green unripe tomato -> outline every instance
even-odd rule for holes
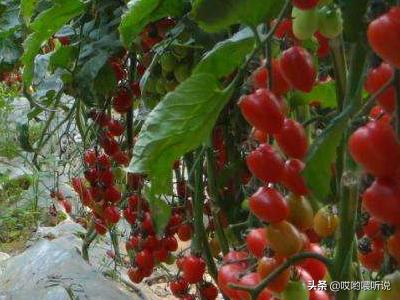
[[[393,273],[388,275],[387,275],[383,278],[383,282],[388,281],[390,282],[390,288],[392,288],[388,291],[383,291],[383,289],[380,293],[380,300],[399,300],[400,298],[400,272],[398,271],[397,271]]]
[[[245,198],[241,205],[241,208],[245,210],[249,211],[250,207],[249,209],[249,198]]]
[[[281,299],[284,300],[308,300],[309,298],[309,292],[304,282],[300,281],[290,281],[283,292],[282,295]]]
[[[177,67],[174,71],[174,75],[177,81],[180,83],[187,79],[190,75],[191,72],[188,65],[182,64],[181,64],[177,66]]]
[[[165,87],[165,80],[163,78],[159,78],[157,81],[156,86],[156,92],[159,94],[164,94],[166,91],[164,85]]]
[[[379,300],[379,291],[375,291],[369,290],[371,291],[367,291],[362,290],[359,294],[357,300]]]
[[[303,10],[293,7],[292,11],[293,25],[293,32],[296,38],[300,40],[306,40],[312,38],[314,34],[318,28],[318,10],[316,9],[307,10]]]
[[[163,71],[170,72],[172,72],[176,66],[177,62],[174,55],[172,53],[166,52],[168,53],[163,54],[160,59],[160,63]]]
[[[341,11],[337,6],[325,6],[318,10],[319,24],[319,32],[325,37],[331,39],[336,37],[342,33],[343,29],[343,20],[342,16]]]

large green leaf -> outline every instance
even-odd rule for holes
[[[255,26],[276,16],[283,7],[284,1],[282,0],[266,0],[262,1],[258,0],[195,0],[193,7],[192,14],[195,19],[204,30],[212,32],[220,31],[227,28],[233,24],[242,23],[249,25]]]
[[[246,55],[250,53],[254,46],[255,41],[253,32],[248,28],[247,28],[240,31],[230,38],[217,44],[214,48],[207,53],[205,55],[193,71],[195,73],[210,73],[214,75],[218,78],[220,78],[229,74],[235,70],[245,59]]]
[[[31,18],[35,9],[36,5],[38,1],[36,0],[21,0],[20,9],[21,14],[26,24],[29,25]]]
[[[305,105],[310,103],[314,101],[318,101],[322,107],[327,108],[333,108],[337,107],[336,90],[334,81],[328,82],[316,85],[310,93],[297,92],[293,93],[292,97],[290,99],[291,105]]]
[[[128,2],[128,9],[122,18],[119,28],[121,39],[126,48],[130,46],[135,38],[141,33],[147,24],[167,16],[175,16],[179,15],[183,12],[184,4],[184,0],[132,0]]]
[[[10,1],[8,0],[0,3],[0,39],[3,39],[8,37],[12,34],[18,29],[19,29],[21,24],[20,24],[18,16],[19,14],[19,8],[16,2],[17,1]]]
[[[129,168],[129,172],[148,174],[152,182],[152,189],[154,194],[169,193],[169,183],[171,179],[171,169],[174,161],[186,153],[196,148],[208,139],[219,114],[231,95],[230,90],[224,92],[220,89],[218,80],[210,74],[194,74],[184,82],[173,92],[167,94],[148,116],[139,134],[138,140],[134,147],[133,156]]]
[[[54,5],[50,8],[39,14],[32,23],[30,27],[33,31],[24,42],[24,53],[21,59],[24,66],[23,79],[26,86],[31,84],[34,72],[34,59],[39,52],[42,44],[61,28],[61,27],[84,10],[84,4],[79,0],[54,0]]]
[[[342,140],[343,134],[348,126],[348,121],[351,115],[351,111],[349,108],[331,121],[331,122],[321,135],[318,136],[310,148],[310,150],[306,159],[306,166],[302,174],[306,181],[307,185],[316,197],[320,200],[324,200],[325,197],[329,195],[330,189],[330,184],[332,173],[332,163],[335,161],[337,148]]]
[[[168,224],[172,210],[171,206],[159,196],[153,193],[151,188],[145,187],[145,194],[147,200],[148,200],[150,205],[150,209],[152,213],[152,217],[154,228],[157,234],[161,235],[166,225]]]

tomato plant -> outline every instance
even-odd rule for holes
[[[168,270],[168,286],[172,295],[180,299],[254,299],[328,299],[349,300],[357,297],[355,291],[307,291],[307,282],[329,279],[340,282],[360,281],[364,278],[387,278],[395,283],[399,276],[392,271],[399,267],[400,181],[400,7],[396,1],[290,0],[267,1],[169,0],[26,1],[6,0],[0,6],[0,72],[2,84],[14,87],[30,103],[24,124],[18,126],[18,142],[36,170],[51,170],[57,175],[50,193],[51,211],[62,210],[87,227],[81,255],[89,261],[89,244],[99,235],[109,235],[115,266],[137,285],[159,269]],[[77,197],[64,197],[58,182],[61,165],[69,165],[68,179]],[[398,290],[373,294],[385,299],[398,299]],[[47,159],[48,152],[57,152],[59,163],[50,164]],[[40,123],[39,138],[32,140],[33,126]],[[123,222],[129,223],[127,236],[118,234]],[[56,148],[49,143],[61,131]],[[360,292],[359,300],[371,295]],[[126,247],[119,247],[121,237]]]

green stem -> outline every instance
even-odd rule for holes
[[[97,234],[95,230],[95,225],[92,223],[84,239],[82,246],[82,256],[85,261],[89,262],[89,249],[90,245],[94,240],[96,238]]]
[[[121,264],[122,264],[122,260],[120,252],[119,245],[118,236],[115,228],[110,230],[109,231],[110,237],[114,251],[115,255],[115,262]]]
[[[220,198],[218,193],[215,175],[215,162],[214,155],[212,147],[208,147],[206,155],[207,155],[207,181],[210,195],[211,199],[211,205],[212,205],[211,209],[215,226],[216,234],[221,250],[224,255],[229,252],[229,244],[224,232],[220,224],[218,216],[215,210],[220,208]]]

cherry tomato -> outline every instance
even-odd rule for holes
[[[283,52],[280,61],[280,65],[283,76],[290,85],[294,88],[307,93],[311,91],[314,85],[316,77],[316,71],[313,64],[311,55],[303,48],[298,46],[294,46]]]
[[[376,68],[371,69],[368,73],[364,86],[365,90],[369,93],[372,94],[376,92],[384,85],[393,78],[394,74],[394,70],[389,64],[385,63],[381,63],[381,65]],[[392,114],[395,109],[395,99],[396,95],[395,86],[391,85],[378,97],[378,101],[380,105],[388,114]]]
[[[258,148],[251,152],[246,158],[246,162],[247,166],[251,173],[261,180],[265,182],[279,182],[282,178],[284,170],[284,165],[283,161],[270,145],[266,144],[261,144]]]
[[[310,203],[305,197],[299,196],[293,194],[288,196],[289,213],[289,217],[288,220],[300,230],[304,231],[313,227],[314,217],[313,209]]]
[[[303,162],[297,159],[291,159],[286,161],[284,168],[282,180],[282,184],[289,190],[295,194],[299,196],[303,195],[307,195],[309,192],[304,179],[301,174],[301,173],[305,166]]]
[[[362,195],[362,204],[364,208],[370,215],[374,217],[379,221],[383,223],[388,223],[394,225],[400,224],[400,192],[397,183],[389,179],[385,179],[377,178],[373,183]]]
[[[300,159],[300,160],[304,158],[307,152],[308,148],[308,141],[306,133],[304,129],[303,125],[294,120],[286,118],[284,122],[283,126],[280,132],[274,136],[279,146],[284,153],[288,156],[294,158]]]
[[[305,283],[301,281],[290,281],[285,289],[282,294],[282,300],[308,300],[309,298],[309,292],[307,288]]]
[[[318,281],[323,279],[325,277],[327,270],[325,264],[320,261],[316,259],[309,258],[304,260],[299,263],[300,266],[310,274],[314,281],[318,282]],[[324,254],[323,251],[319,245],[314,243],[310,243],[308,247],[305,248],[305,251],[308,251],[316,253],[322,255]]]
[[[303,10],[295,7],[293,7],[292,12],[293,32],[295,37],[300,40],[304,40],[311,39],[318,28],[318,13],[316,9]]]
[[[325,37],[329,39],[333,39],[341,34],[343,30],[343,21],[341,11],[338,7],[334,5],[335,6],[324,6],[318,11],[319,25],[319,32]]]
[[[255,256],[260,258],[264,255],[264,251],[267,246],[267,242],[265,228],[255,228],[257,229],[253,229],[247,234],[246,239],[246,244],[249,251],[251,253]]]
[[[293,0],[292,3],[293,6],[303,10],[312,9],[318,5],[319,0]]]
[[[243,115],[248,122],[256,128],[267,133],[271,134],[278,133],[281,129],[283,125],[284,118],[279,101],[273,93],[266,89],[258,89],[255,93],[241,98],[239,102],[239,106]]]
[[[375,217],[371,216],[368,221],[363,227],[363,230],[365,235],[371,238],[375,238],[380,236],[381,235],[380,232],[381,232],[380,228],[381,224]]]
[[[276,190],[272,188],[264,187],[260,187],[257,192],[252,195],[249,200],[249,205],[250,209],[257,217],[263,221],[272,223],[276,223],[281,221],[285,219],[289,216],[289,209],[288,205],[282,195]]]
[[[228,297],[231,299],[240,299],[238,293],[238,291],[229,287],[229,284],[238,284],[240,280],[240,275],[244,270],[242,267],[237,264],[229,264],[221,267],[218,271],[218,286],[223,293]]]
[[[359,251],[358,254],[358,258],[361,264],[366,268],[372,271],[378,271],[381,269],[384,259],[384,249],[380,242],[377,242],[377,240],[375,240],[370,243],[369,249],[365,251]]]
[[[302,249],[303,245],[303,241],[300,232],[290,223],[286,221],[280,221],[282,222],[270,224],[266,230],[267,239],[271,248],[279,255],[285,256],[289,256],[294,254],[298,252]]]
[[[195,255],[191,255],[186,257],[182,263],[182,267],[183,277],[187,282],[192,284],[200,282],[202,279],[205,271],[206,265],[204,260],[200,257],[194,256]]]
[[[257,271],[262,279],[266,277],[283,263],[283,259],[264,257],[258,261]],[[271,282],[267,287],[271,292],[279,293],[283,291],[288,283],[290,278],[290,270],[291,269],[287,268],[271,281]]]
[[[289,91],[290,87],[289,85],[283,77],[280,68],[279,61],[273,58],[272,63],[272,86],[271,91],[277,96],[281,96]],[[267,67],[260,67],[254,71],[252,75],[252,84],[255,89],[268,87],[269,75]]]
[[[322,208],[315,214],[314,219],[314,224],[313,228],[314,230],[319,236],[324,238],[330,236],[334,234],[338,225],[339,220],[337,215],[332,213],[330,208],[326,207],[325,207],[323,208]]]
[[[356,130],[351,136],[348,142],[350,152],[354,160],[363,166],[366,171],[371,174],[378,177],[389,177],[394,175],[400,166],[400,145],[397,141],[393,128],[387,123],[374,121],[376,122],[370,122],[366,125]]]
[[[316,290],[311,290],[310,293],[309,300],[330,300],[330,298],[327,292],[320,290],[322,291]]]
[[[369,24],[368,30],[367,34],[369,42],[374,52],[375,52],[384,60],[400,69],[400,6],[395,6],[390,9],[390,11],[380,16]]]

